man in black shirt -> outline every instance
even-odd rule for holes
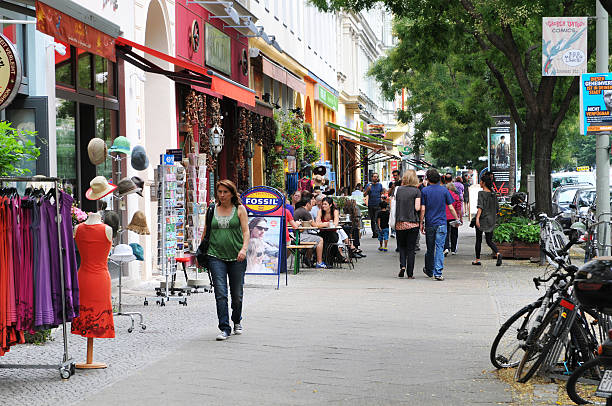
[[[312,226],[314,226],[312,216],[310,212],[312,208],[312,199],[309,195],[303,198],[296,204],[296,208],[294,212],[294,220],[303,222],[306,221],[310,221]],[[316,268],[327,268],[327,265],[322,261],[323,249],[323,239],[317,235],[307,232],[303,232],[300,236],[300,242],[316,242],[315,250],[317,259]]]

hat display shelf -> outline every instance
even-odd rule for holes
[[[122,277],[124,265],[132,261],[133,259],[126,256],[115,256],[114,258],[112,253],[108,261],[119,267],[118,298],[117,312],[113,313],[113,317],[129,317],[131,321],[131,325],[128,329],[128,333],[133,332],[135,325],[135,316],[139,316],[139,325],[142,330],[146,330],[146,327],[142,313],[138,312],[124,312],[122,308]],[[121,179],[121,161],[127,158],[127,155],[122,156],[118,153],[112,154],[112,150],[109,155],[117,164],[117,170],[115,173],[117,179]],[[116,237],[120,244],[123,239],[123,235],[127,230],[120,226]],[[120,207],[122,202],[128,194],[117,194],[112,197],[118,199]]]
[[[156,290],[156,297],[145,297],[144,306],[148,305],[150,300],[161,306],[165,306],[167,302],[174,300],[185,306],[187,305],[187,299],[184,295],[185,291],[188,295],[191,291],[185,286],[178,287],[176,278],[177,268],[177,257],[183,257],[184,246],[185,202],[185,171],[181,164],[175,165],[158,165],[155,171],[155,179],[158,205],[157,220],[157,244],[155,248],[157,255],[157,267],[165,279]],[[187,281],[187,274],[185,269],[185,280]]]

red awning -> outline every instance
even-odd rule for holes
[[[163,60],[179,67],[211,77],[212,81],[211,90],[224,96],[255,107],[255,92],[236,83],[228,79],[216,75],[212,75],[205,69],[198,65],[192,63],[163,53],[118,36],[116,40],[116,45],[122,45],[129,46],[150,55]]]

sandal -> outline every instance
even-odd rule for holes
[[[472,261],[472,265],[479,266],[481,266],[482,265],[480,261],[476,260],[474,261]]]

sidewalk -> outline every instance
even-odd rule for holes
[[[529,281],[540,270],[526,262],[505,262],[502,267],[495,267],[493,260],[484,260],[481,267],[472,266],[474,233],[465,225],[460,231],[459,255],[446,258],[445,281],[439,282],[426,278],[422,272],[425,245],[422,237],[415,270],[416,280],[398,279],[398,254],[394,252],[395,240],[390,241],[391,252],[381,253],[376,250],[378,242],[368,235],[361,241],[368,258],[360,260],[355,270],[304,270],[298,275],[289,275],[289,286],[274,291],[275,282],[269,277],[248,277],[245,291],[244,334],[222,342],[214,341],[217,331],[213,294],[204,293],[190,296],[187,308],[171,302],[167,307],[142,306],[143,291],[126,296],[127,310],[143,310],[148,330],[127,334],[128,318],[116,319],[116,339],[95,341],[94,360],[109,363],[106,370],[80,370],[68,381],[60,381],[57,371],[17,370],[0,370],[0,395],[6,403],[46,405],[65,404],[99,405],[205,404],[260,404],[265,405],[348,404],[462,405],[510,403],[513,399],[507,385],[495,378],[488,357],[491,342],[502,320],[538,294]],[[0,362],[55,362],[62,352],[60,339],[44,346],[16,346]],[[85,358],[85,339],[70,335],[70,347],[73,357],[80,362]]]
[[[343,270],[322,271],[307,270],[290,279],[289,287],[271,293],[254,305],[245,307],[244,321],[245,335],[231,337],[227,342],[215,342],[216,328],[211,325],[199,336],[185,341],[180,348],[125,379],[84,400],[82,405],[113,404],[147,405],[162,403],[163,398],[174,403],[289,404],[368,404],[453,405],[506,403],[512,400],[505,385],[482,371],[491,369],[488,359],[489,346],[498,326],[496,306],[489,293],[486,265],[478,268],[469,266],[472,238],[462,238],[461,255],[448,257],[445,282],[432,281],[422,274],[424,249],[418,254],[416,280],[397,279],[397,254],[393,252],[383,254],[376,251],[377,242],[368,236],[363,240],[368,259],[361,260],[355,271]]]

